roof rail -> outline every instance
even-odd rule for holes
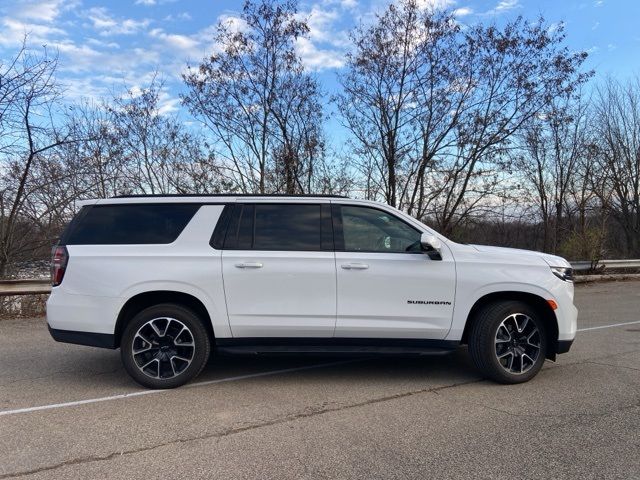
[[[148,197],[152,198],[165,197],[239,197],[280,197],[303,198],[309,197],[334,198],[349,198],[343,195],[321,194],[247,194],[229,193],[227,194],[141,194],[117,195],[109,198],[144,198]]]

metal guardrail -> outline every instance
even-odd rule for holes
[[[49,294],[51,291],[51,279],[23,279],[21,280],[0,280],[0,296],[20,295],[41,294]]]
[[[23,280],[0,280],[0,296],[39,294],[49,294],[51,291],[51,284],[49,279],[25,279]],[[627,259],[625,260],[602,260],[598,262],[598,266],[602,266],[606,269],[617,269],[640,268],[640,259]],[[585,271],[591,269],[591,262],[587,261],[570,262],[575,271]],[[597,275],[597,277],[605,277],[602,275]]]
[[[622,260],[600,260],[597,265],[599,267],[603,267],[606,269],[611,269],[615,268],[619,269],[634,268],[640,268],[640,259],[626,259]],[[577,271],[583,271],[591,269],[591,261],[576,261],[571,263],[573,269]]]

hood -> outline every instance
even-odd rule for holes
[[[540,259],[547,263],[549,266],[560,267],[571,267],[570,263],[563,258],[555,255],[530,250],[480,245],[470,245],[479,252],[483,253],[505,255],[517,257],[528,256],[526,257]]]

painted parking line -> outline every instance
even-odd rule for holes
[[[130,398],[146,395],[165,393],[172,390],[143,390],[134,392],[82,400],[74,401],[8,410],[4,410],[0,411],[0,416],[6,416],[48,410],[78,406],[83,405]],[[310,365],[306,366],[275,370],[243,375],[193,383],[183,386],[182,388],[190,388],[222,383],[275,375],[301,371],[328,367],[357,362],[363,359],[351,359],[346,360]]]
[[[639,321],[635,321],[620,323],[606,325],[577,329],[577,332],[581,332],[588,331],[597,330],[616,327],[621,326],[637,324],[640,324],[640,319]]]

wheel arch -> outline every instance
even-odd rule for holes
[[[116,321],[115,332],[115,348],[119,348],[122,334],[128,322],[138,313],[146,308],[159,304],[166,303],[171,303],[181,305],[188,308],[198,315],[201,319],[209,335],[212,344],[215,338],[211,317],[203,302],[193,295],[184,292],[168,290],[154,290],[136,294],[127,300],[120,310]]]
[[[547,338],[549,347],[547,354],[547,358],[555,360],[558,337],[558,320],[553,310],[546,299],[536,294],[527,292],[517,291],[495,291],[487,294],[479,298],[474,304],[468,314],[460,343],[467,344],[470,330],[477,317],[476,313],[485,306],[494,303],[501,301],[520,301],[530,306],[540,313],[545,322]]]

